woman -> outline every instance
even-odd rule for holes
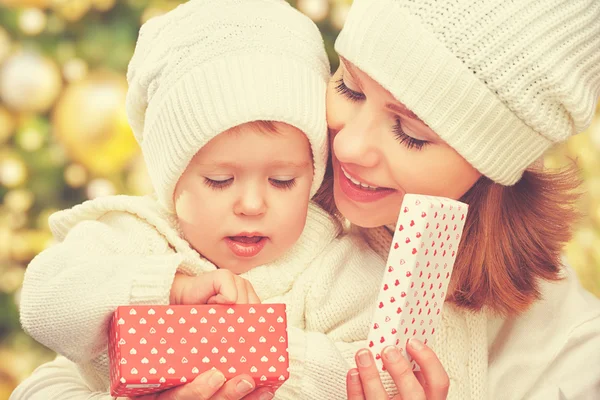
[[[576,216],[572,208],[577,181],[572,172],[542,172],[535,163],[548,147],[586,128],[593,114],[600,87],[600,4],[596,1],[464,1],[356,0],[336,44],[342,64],[331,80],[327,104],[332,153],[333,189],[336,206],[341,214],[362,229],[360,234],[382,252],[389,247],[391,235],[384,226],[395,223],[404,193],[420,193],[461,199],[471,206],[452,281],[453,297],[444,312],[443,328],[436,340],[436,352],[450,380],[450,398],[542,398],[600,398],[600,314],[598,300],[581,290],[570,269],[561,266],[560,251],[570,235],[570,228]],[[425,380],[399,372],[396,381],[402,399],[446,398],[446,376],[433,356],[422,367]],[[350,399],[383,398],[379,376],[373,373],[372,360],[365,352],[366,367],[358,356],[358,371],[351,371],[347,380]]]
[[[331,206],[333,198],[339,212],[355,226],[351,234],[359,235],[385,258],[392,238],[388,227],[394,224],[405,192],[451,197],[467,202],[471,207],[452,282],[452,294],[446,306],[434,350],[423,346],[408,347],[423,372],[414,375],[406,362],[390,347],[382,355],[399,391],[397,399],[510,399],[597,398],[600,394],[600,302],[581,289],[572,271],[561,264],[560,253],[576,215],[572,207],[578,182],[573,172],[543,172],[536,162],[548,147],[586,128],[593,114],[600,84],[600,4],[596,1],[519,1],[490,0],[464,1],[356,0],[335,46],[341,57],[341,66],[333,76],[328,91],[328,121],[331,134],[332,159],[329,186],[324,186],[318,200]],[[45,365],[19,387],[14,398],[109,398],[86,390],[69,361],[61,359]],[[357,368],[348,371],[348,399],[387,399],[369,351],[357,352]],[[161,400],[197,398],[238,399],[234,380],[219,388],[209,388],[207,375],[201,375],[192,383],[156,397]],[[259,399],[263,392],[256,392],[244,398]]]

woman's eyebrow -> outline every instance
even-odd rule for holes
[[[405,106],[391,103],[387,103],[389,104],[386,104],[386,108],[396,113],[404,115],[410,117],[408,118],[419,120],[417,121],[423,122],[415,113],[410,110]]]
[[[344,66],[346,70],[349,74],[350,74],[351,78],[355,81],[358,86],[361,91],[362,89],[362,85],[360,79],[358,78],[358,74],[356,74],[356,71],[354,65],[341,56],[340,57],[341,62]]]

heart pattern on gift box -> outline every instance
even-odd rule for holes
[[[135,306],[119,307],[113,316],[109,340],[109,353],[111,372],[111,392],[113,396],[138,396],[156,392],[193,380],[195,376],[211,368],[216,368],[223,372],[228,379],[243,373],[251,374],[259,386],[279,387],[288,377],[287,328],[284,304],[254,305],[227,306],[218,305],[194,306]]]
[[[395,344],[400,346],[405,357],[410,358],[404,349],[406,341],[412,337],[431,344],[440,318],[447,289],[456,256],[456,251],[449,252],[445,249],[458,249],[468,208],[466,204],[451,199],[429,196],[406,194],[404,198],[394,234],[380,291],[368,339],[369,346],[376,356],[388,345]],[[376,361],[380,369],[384,369],[380,356]],[[454,236],[443,233],[450,230],[457,233]],[[418,370],[418,366],[413,361],[413,369]],[[399,297],[402,308],[395,302]]]

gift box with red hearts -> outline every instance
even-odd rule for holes
[[[136,396],[158,392],[191,381],[199,374],[213,368],[220,370],[228,379],[243,373],[253,377],[258,387],[265,386],[275,389],[283,384],[288,378],[287,324],[284,304],[265,304],[239,305],[158,306],[123,306],[116,310],[111,321],[109,337],[109,351],[111,382],[111,395],[116,396]]]
[[[377,303],[368,339],[369,346],[375,355],[378,366],[383,370],[380,352],[389,345],[397,345],[405,357],[412,361],[414,371],[420,368],[411,359],[405,349],[407,341],[413,337],[431,346],[440,319],[446,294],[464,227],[468,206],[463,203],[445,198],[420,195],[405,194],[387,261],[387,265]]]

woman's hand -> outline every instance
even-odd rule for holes
[[[190,383],[156,394],[142,396],[134,398],[137,400],[238,400],[242,399],[247,400],[270,400],[274,395],[266,388],[262,388],[255,390],[255,384],[252,378],[247,375],[240,375],[226,381],[224,376],[220,371],[214,370],[209,370],[199,375]]]
[[[381,353],[383,363],[396,385],[398,393],[392,400],[443,400],[447,397],[449,386],[449,378],[445,370],[434,352],[421,342],[415,339],[410,339],[407,351],[421,368],[421,372],[413,372],[411,365],[394,346],[388,346]],[[357,368],[350,370],[347,376],[347,392],[349,400],[369,400],[388,399],[388,396],[381,381],[379,373],[370,350],[362,349],[357,352],[356,357]]]

